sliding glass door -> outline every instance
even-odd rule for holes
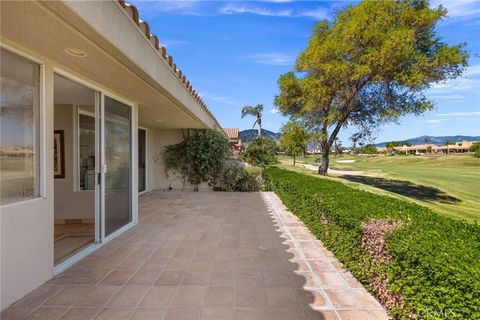
[[[132,110],[130,106],[107,96],[104,96],[102,123],[102,132],[103,148],[102,157],[103,161],[102,174],[104,178],[103,189],[103,216],[104,236],[107,237],[132,221]]]

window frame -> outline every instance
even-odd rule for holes
[[[95,189],[91,190],[85,189],[82,190],[80,187],[80,169],[79,165],[80,165],[79,159],[80,155],[80,115],[88,116],[94,119],[95,125],[97,122],[96,114],[94,113],[83,110],[80,109],[80,106],[75,106],[74,121],[74,158],[73,165],[75,166],[74,170],[75,172],[75,176],[73,180],[74,186],[74,192],[95,192]],[[97,139],[97,134],[95,134],[95,143]],[[96,167],[96,159],[95,162],[95,172],[97,172]],[[94,130],[97,130],[96,126]],[[94,147],[97,148],[97,146]]]
[[[46,100],[46,88],[45,84],[46,72],[45,62],[23,51],[8,45],[4,43],[0,43],[0,48],[18,56],[28,61],[37,65],[39,73],[38,76],[38,106],[34,107],[34,115],[37,127],[34,132],[35,150],[37,154],[35,156],[35,170],[36,176],[34,179],[36,186],[33,188],[38,188],[38,192],[31,198],[26,199],[4,204],[0,203],[0,207],[4,208],[19,205],[26,203],[37,201],[40,199],[46,199],[47,195],[46,176],[46,162],[46,118],[45,112]],[[37,114],[35,118],[35,110]],[[53,135],[51,140],[53,141]]]

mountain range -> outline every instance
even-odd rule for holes
[[[461,135],[449,136],[429,136],[426,135],[422,136],[400,141],[398,142],[404,142],[409,143],[413,145],[418,144],[430,144],[443,145],[447,142],[451,142],[472,141],[480,141],[480,136],[465,136]],[[380,147],[384,147],[388,142],[382,142],[374,145]]]
[[[258,135],[258,130],[256,129],[246,129],[248,130],[243,130],[239,132],[239,136],[242,141],[247,143],[253,141]],[[262,129],[262,136],[264,137],[271,138],[276,141],[280,139],[281,135],[281,133],[277,133],[264,129]]]

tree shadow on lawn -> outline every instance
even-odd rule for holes
[[[461,200],[439,189],[413,183],[409,181],[388,179],[376,177],[353,175],[342,175],[341,178],[351,181],[356,182],[375,187],[405,196],[419,200],[428,201],[433,201],[450,204],[459,203]]]

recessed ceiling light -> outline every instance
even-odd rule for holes
[[[157,119],[156,122],[163,122],[163,119]]]
[[[82,57],[87,57],[87,53],[84,51],[80,49],[74,48],[65,48],[64,51],[68,54],[75,57],[79,57],[84,58]]]

